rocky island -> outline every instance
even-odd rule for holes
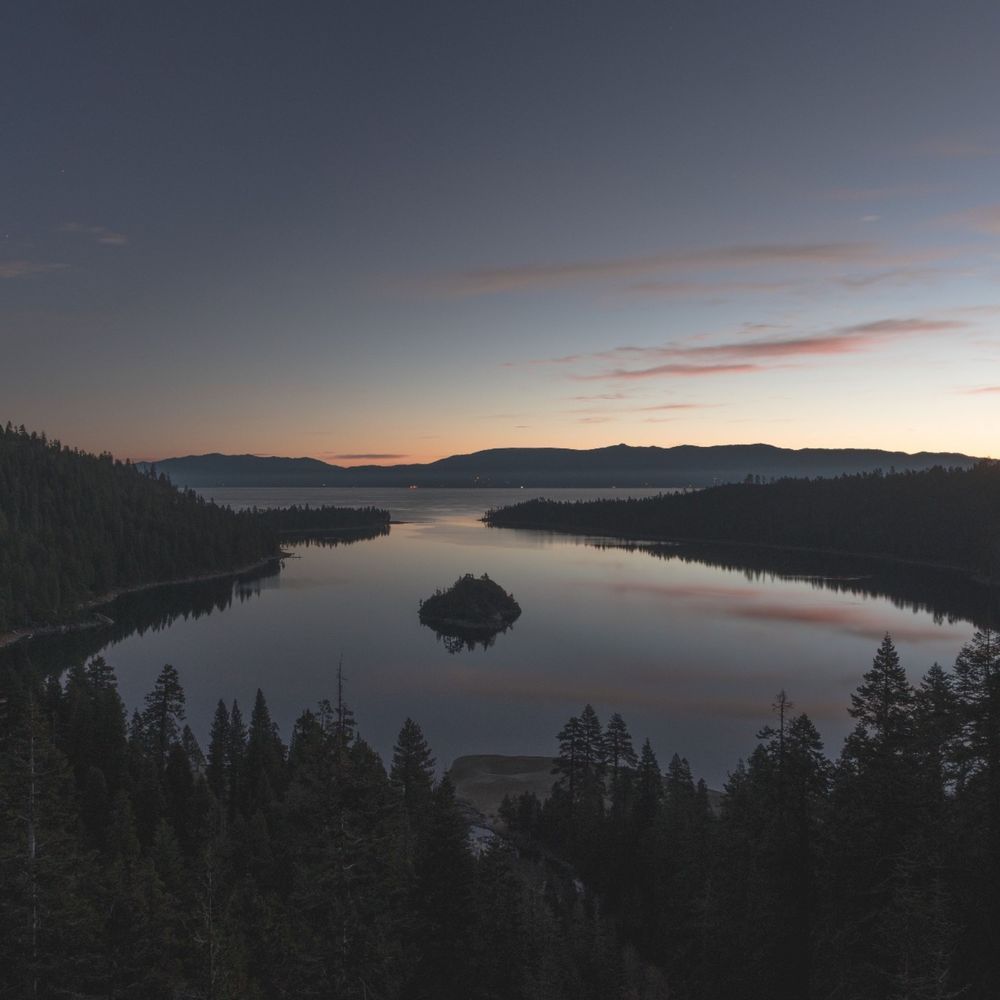
[[[453,653],[465,646],[471,649],[478,644],[489,647],[497,634],[507,630],[521,614],[521,609],[516,600],[486,574],[478,578],[467,573],[446,590],[439,590],[420,604],[419,615],[421,623],[433,628]]]

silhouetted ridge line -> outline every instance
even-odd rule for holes
[[[787,449],[761,443],[704,447],[685,445],[668,448],[621,445],[588,450],[557,448],[500,448],[447,457],[428,464],[369,465],[346,468],[312,459],[213,454],[164,459],[155,466],[177,485],[197,488],[255,486],[319,487],[323,486],[558,487],[700,487],[744,480],[748,475],[762,478],[831,476],[876,471],[917,471],[937,466],[969,468],[977,459],[960,453],[908,453],[868,449]]]

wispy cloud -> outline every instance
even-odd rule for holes
[[[1000,394],[1000,386],[984,386],[980,387],[974,387],[961,390],[964,394],[973,395],[985,395]]]
[[[817,243],[739,245],[681,251],[646,256],[494,268],[469,271],[443,276],[430,282],[427,287],[431,292],[456,297],[494,294],[503,292],[544,290],[580,281],[598,281],[616,279],[638,279],[657,272],[681,272],[693,269],[724,269],[775,266],[848,266],[852,265],[885,266],[899,257],[887,253],[876,244],[865,242],[825,242]]]
[[[577,380],[585,381],[612,379],[632,380],[663,376],[688,377],[700,377],[723,374],[747,373],[761,370],[761,366],[754,364],[708,364],[704,365],[686,364],[664,364],[642,369],[619,369],[591,374],[579,374],[570,376]]]
[[[724,374],[750,373],[775,367],[764,363],[813,357],[849,354],[873,349],[890,340],[913,336],[964,330],[971,324],[960,320],[919,317],[887,318],[794,337],[783,336],[733,340],[715,344],[690,343],[642,347],[626,346],[589,356],[591,361],[619,359],[634,366],[638,362],[647,362],[640,367],[620,366],[598,372],[571,374],[571,378],[584,381],[609,380],[633,380],[660,377],[700,377]]]
[[[635,408],[637,412],[684,410],[710,408],[717,406],[719,404],[693,403],[666,403],[647,406],[643,406]]]
[[[976,232],[991,235],[1000,235],[1000,204],[994,204],[966,211],[948,216],[945,221],[950,224]]]
[[[575,354],[546,359],[531,359],[524,361],[511,361],[502,363],[502,367],[519,367],[539,365],[566,365],[575,363],[585,359],[589,356],[582,354]]]
[[[779,293],[801,288],[803,283],[798,281],[746,282],[720,280],[715,282],[711,281],[645,281],[629,285],[624,291],[630,295],[666,298],[714,297],[734,294],[757,293]]]
[[[898,198],[921,198],[951,190],[951,186],[943,184],[911,183],[861,188],[841,188],[828,191],[820,195],[824,200],[848,203],[865,203],[883,201]]]
[[[402,459],[408,457],[406,454],[384,453],[335,453],[323,452],[324,457],[346,460],[385,460]]]
[[[98,244],[120,246],[128,243],[128,238],[125,234],[97,225],[86,225],[76,222],[69,222],[58,228],[60,232],[84,235],[90,237]]]
[[[0,279],[11,280],[64,269],[67,265],[60,263],[50,263],[25,260],[14,260],[0,261]]]
[[[976,315],[986,315],[988,316],[1000,314],[1000,304],[988,304],[982,304],[960,307],[957,311],[965,314]]]
[[[998,151],[993,146],[976,139],[957,137],[934,137],[924,140],[912,147],[912,151],[921,156],[938,159],[974,159],[993,155]]]
[[[865,288],[877,285],[893,285],[902,286],[923,283],[940,275],[941,271],[931,268],[899,268],[883,271],[879,271],[863,274],[850,274],[836,279],[836,283],[846,288]]]

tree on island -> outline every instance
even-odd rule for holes
[[[421,623],[433,628],[440,637],[444,636],[450,652],[457,652],[465,644],[471,649],[477,644],[489,647],[497,634],[507,630],[522,612],[516,600],[486,574],[479,578],[467,573],[445,591],[437,590],[434,595],[420,603],[419,616]],[[450,645],[448,639],[457,640]]]

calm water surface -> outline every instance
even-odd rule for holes
[[[689,757],[694,772],[718,788],[739,758],[748,755],[778,689],[786,688],[797,709],[811,714],[833,754],[850,727],[845,707],[884,632],[891,632],[914,681],[936,660],[949,665],[974,628],[958,611],[944,616],[900,606],[848,583],[839,591],[797,572],[781,577],[749,567],[736,569],[615,547],[598,548],[582,538],[487,528],[477,520],[485,508],[538,495],[568,498],[622,495],[624,491],[273,489],[217,489],[203,492],[234,507],[324,503],[385,506],[398,521],[387,536],[338,547],[294,545],[281,573],[238,588],[229,607],[123,636],[101,650],[118,671],[121,693],[130,707],[140,704],[163,662],[177,666],[187,693],[189,723],[205,739],[217,698],[238,698],[247,716],[257,687],[262,688],[285,739],[298,712],[335,692],[335,667],[342,656],[348,695],[364,737],[386,756],[405,716],[419,720],[442,765],[466,753],[551,753],[561,724],[590,701],[604,720],[613,710],[622,712],[637,743],[648,735],[663,764],[675,750]],[[452,654],[417,618],[418,601],[467,572],[487,573],[517,597],[524,613],[493,647]]]

